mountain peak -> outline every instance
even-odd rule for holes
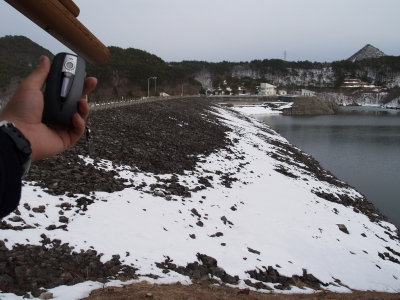
[[[357,52],[349,58],[347,59],[354,62],[357,60],[367,59],[372,58],[377,58],[382,56],[386,56],[386,54],[381,51],[377,48],[369,44],[367,44]]]

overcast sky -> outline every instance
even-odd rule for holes
[[[400,40],[399,36],[400,22],[400,0],[367,1],[363,0],[172,0],[116,0],[112,1],[100,0],[75,0],[81,11],[78,19],[107,46],[118,46],[122,48],[137,48],[159,56],[165,61],[200,60],[215,62],[225,60],[234,62],[249,61],[256,59],[284,59],[284,51],[288,61],[308,60],[312,61],[329,62],[348,58],[368,43],[373,45],[388,55],[400,56]],[[7,35],[23,35],[55,54],[68,49],[5,2],[0,0],[0,37]]]

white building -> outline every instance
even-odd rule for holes
[[[269,83],[261,83],[260,86],[259,95],[267,96],[276,95],[276,86],[268,84]]]
[[[346,78],[341,86],[343,88],[360,88],[358,87],[367,88],[373,88],[377,87],[375,85],[364,82],[359,79],[355,78]]]
[[[303,96],[314,97],[316,94],[317,93],[306,89],[302,89],[301,92],[301,96]]]

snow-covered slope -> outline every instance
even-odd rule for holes
[[[197,261],[197,252],[216,258],[219,267],[232,276],[239,276],[239,287],[249,287],[246,283],[255,283],[261,280],[250,277],[252,271],[270,266],[284,276],[311,274],[330,290],[348,293],[352,289],[395,292],[400,290],[400,245],[394,225],[382,221],[374,223],[357,209],[323,199],[317,195],[330,195],[340,202],[340,198],[361,201],[362,197],[359,193],[343,184],[333,185],[328,173],[318,179],[303,162],[298,160],[285,139],[280,136],[263,123],[225,108],[219,108],[216,113],[232,131],[228,133],[233,145],[202,158],[195,171],[178,176],[179,181],[193,188],[199,187],[198,191],[189,198],[168,195],[162,188],[151,190],[150,185],[173,176],[145,173],[122,166],[117,167],[120,176],[131,179],[139,189],[129,187],[122,191],[113,193],[95,192],[96,201],[87,207],[87,212],[67,210],[62,213],[69,219],[67,230],[45,230],[50,225],[63,225],[59,221],[60,204],[67,202],[74,206],[77,200],[66,195],[61,197],[49,195],[42,189],[27,182],[23,188],[22,203],[27,203],[32,207],[45,206],[46,213],[34,213],[21,206],[20,211],[25,224],[36,228],[19,231],[2,231],[2,239],[7,239],[6,246],[11,249],[15,244],[40,244],[42,232],[51,239],[55,238],[85,251],[91,247],[104,254],[101,259],[105,262],[118,253],[123,263],[138,268],[137,274],[154,274],[153,279],[143,275],[139,278],[154,282],[163,283],[180,282],[190,284],[192,279],[172,271],[168,272],[155,266],[169,257],[176,265],[185,267],[188,263]],[[51,290],[57,299],[76,299],[86,296],[91,289],[102,287],[101,283],[85,282],[72,286],[60,286]],[[211,186],[207,187],[198,182],[198,175],[204,176]],[[310,292],[309,288],[302,289],[292,285],[290,292]],[[114,168],[111,161],[101,161],[104,168]],[[267,286],[276,290],[277,283],[263,282]],[[7,299],[22,298],[9,294]],[[84,158],[87,164],[93,163],[92,159]],[[221,172],[229,175],[220,177]],[[108,285],[120,283],[111,281]]]

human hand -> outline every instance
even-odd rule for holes
[[[40,63],[32,73],[23,81],[9,101],[0,115],[0,121],[7,120],[11,121],[24,135],[30,141],[32,152],[32,161],[50,157],[62,152],[76,143],[84,133],[85,129],[85,122],[89,114],[90,108],[85,99],[86,95],[96,87],[97,83],[97,79],[93,77],[86,78],[85,81],[81,99],[78,103],[78,109],[79,113],[74,114],[72,118],[73,128],[52,128],[41,122],[44,105],[44,101],[43,94],[41,90],[45,83],[50,70],[51,63],[48,57],[42,56],[40,59]]]

